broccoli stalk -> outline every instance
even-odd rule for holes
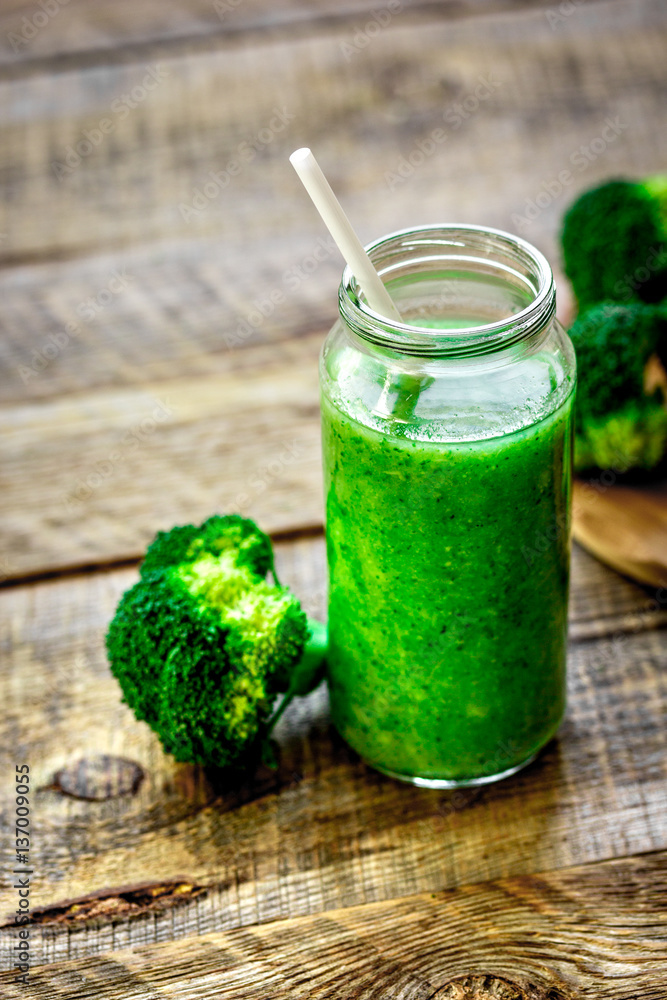
[[[574,203],[565,215],[561,239],[565,271],[572,285],[581,310],[604,300],[627,303],[633,300],[655,303],[667,296],[667,175],[659,175],[640,182],[613,180],[584,192]]]
[[[327,632],[321,623],[309,622],[295,597],[276,581],[270,540],[252,521],[232,515],[211,517],[199,527],[186,524],[158,534],[148,550],[140,571],[140,580],[122,596],[106,636],[109,661],[127,703],[139,719],[147,722],[159,737],[165,750],[179,761],[226,767],[255,760],[267,743],[269,733],[293,697],[307,693],[322,679]],[[285,694],[279,710],[271,715],[277,695]],[[271,571],[274,583],[265,579]]]
[[[646,392],[646,370],[650,358],[657,354],[667,339],[667,318],[663,309],[636,302],[626,305],[610,302],[603,302],[581,313],[569,331],[577,354],[578,380],[575,408],[575,467],[579,470],[602,468],[624,472],[634,469],[650,470],[659,464],[667,447],[667,412],[664,406],[663,390],[659,388]]]

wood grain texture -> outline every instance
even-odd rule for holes
[[[254,260],[266,240],[306,233],[314,243],[322,228],[287,162],[287,154],[305,141],[314,147],[364,240],[419,222],[449,219],[517,229],[515,216],[566,168],[572,177],[526,227],[525,235],[550,252],[541,234],[554,234],[565,206],[581,188],[611,174],[660,171],[667,153],[664,117],[666,11],[660,0],[642,0],[638,4],[611,1],[584,5],[552,31],[542,9],[490,18],[413,23],[399,14],[363,48],[354,50],[354,23],[331,26],[308,37],[233,44],[224,50],[143,58],[115,65],[39,73],[0,82],[0,121],[4,123],[0,165],[3,189],[0,250],[5,261],[120,247],[143,241],[216,235]],[[605,130],[607,117],[620,122],[601,153],[580,154]],[[435,128],[446,134],[421,164],[419,143],[429,142]],[[217,182],[209,176],[242,159],[237,172]],[[98,129],[104,119],[109,133],[87,140],[85,130]],[[390,180],[409,156],[405,179]],[[65,164],[69,146],[82,149]],[[469,98],[469,110],[454,105]]]
[[[343,7],[334,0],[281,0],[279,6],[268,0],[146,0],[140,6],[130,0],[98,0],[93,4],[80,0],[60,0],[57,7],[47,3],[48,18],[34,16],[38,10],[29,0],[4,0],[0,14],[0,65],[29,66],[34,72],[43,67],[43,61],[51,57],[58,66],[75,58],[78,64],[87,59],[122,59],[129,49],[134,53],[169,47],[182,49],[222,44],[227,37],[243,34],[310,32],[337,22],[365,22],[364,18],[387,6],[369,0],[348,0]],[[400,5],[405,16],[450,19],[537,7],[539,0],[445,0],[437,4],[430,0],[401,0]]]
[[[294,1000],[306,998],[358,1000],[570,1000],[578,999],[663,1000],[667,992],[667,857],[666,853],[496,880],[451,891],[411,895],[403,899],[330,911],[325,915],[286,920],[247,929],[228,931],[40,968],[31,977],[31,997],[35,1000],[149,1000],[185,1000],[203,996],[225,1000]],[[0,982],[6,1000],[26,997],[5,973]]]
[[[0,402],[7,405],[112,387],[128,388],[177,379],[233,374],[241,381],[246,372],[281,360],[312,359],[317,344],[301,346],[298,341],[317,334],[320,344],[337,316],[337,291],[343,261],[325,232],[314,238],[299,234],[264,242],[261,249],[210,239],[143,245],[120,252],[0,269]]]
[[[102,637],[120,592],[136,578],[134,569],[88,575],[1,590],[2,644],[6,651],[0,675],[2,766],[6,774],[16,758],[31,764],[34,788],[35,844],[34,904],[43,910],[31,940],[36,962],[101,953],[110,949],[307,914],[495,878],[664,848],[667,844],[664,704],[665,612],[642,591],[577,550],[572,598],[573,642],[570,653],[570,713],[557,741],[527,771],[495,787],[444,794],[402,786],[367,769],[331,730],[324,689],[292,706],[278,732],[280,763],[278,771],[259,770],[254,780],[223,789],[200,768],[173,764],[146,726],[133,720],[106,665]],[[146,776],[134,793],[92,802],[62,794],[54,786],[54,775],[100,754],[137,763]],[[321,537],[277,545],[279,571],[314,617],[325,615],[325,561]],[[147,881],[162,902],[159,907],[135,902]],[[0,894],[0,916],[12,909],[12,891]],[[7,957],[13,935],[4,930],[1,964]],[[177,885],[196,887],[196,897],[172,892]],[[6,797],[1,806],[6,823],[11,803]]]
[[[1,433],[3,458],[0,478],[2,521],[0,550],[6,579],[35,571],[139,556],[157,529],[166,529],[178,523],[198,523],[216,511],[238,511],[259,521],[266,531],[322,524],[317,358],[321,337],[287,344],[282,358],[239,372],[143,386],[139,389],[103,390],[82,397],[65,396],[46,403],[15,405],[6,411]]]
[[[134,762],[120,757],[107,754],[90,754],[56,772],[51,789],[79,799],[95,801],[103,801],[113,798],[136,794],[145,775],[141,767]]]

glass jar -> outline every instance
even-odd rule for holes
[[[332,718],[341,735],[371,766],[393,777],[428,787],[445,788],[495,781],[525,766],[556,732],[565,709],[565,687],[573,401],[576,365],[571,342],[555,318],[555,287],[546,258],[525,241],[500,231],[471,226],[441,225],[395,232],[367,248],[404,321],[391,322],[371,310],[348,267],[339,288],[340,317],[325,342],[320,362],[329,586],[329,678]]]

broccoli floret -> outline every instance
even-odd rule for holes
[[[620,403],[641,398],[644,394],[644,373],[649,357],[656,352],[660,340],[667,335],[667,322],[661,310],[651,306],[637,303],[626,305],[610,302],[603,302],[580,314],[571,327],[570,334],[577,355],[578,373],[577,411],[582,417],[606,415]]]
[[[236,516],[215,516],[199,527],[183,525],[159,534],[149,548],[140,571],[140,580],[122,596],[107,634],[107,649],[112,672],[119,682],[125,700],[138,719],[146,721],[157,734],[167,752],[180,761],[226,767],[251,758],[278,717],[270,718],[276,695],[286,693],[280,713],[295,694],[306,693],[321,679],[323,665],[322,624],[309,623],[296,598],[285,588],[264,578],[274,563],[269,539],[253,522]],[[308,638],[314,627],[316,634],[312,644]]]
[[[576,350],[578,379],[575,409],[575,467],[579,470],[593,468],[613,468],[621,472],[636,468],[652,469],[661,461],[667,442],[667,416],[659,388],[650,394],[645,391],[645,375],[648,362],[667,338],[667,316],[661,308],[638,303],[623,305],[612,302],[603,302],[581,313],[570,329],[570,335]]]
[[[635,468],[650,470],[659,464],[667,448],[667,411],[661,403],[651,399],[639,401],[630,401],[611,414],[603,417],[592,417],[579,424],[575,440],[575,467],[580,470],[596,469],[615,469],[621,473]]]
[[[604,300],[627,302],[635,299],[650,303],[658,302],[667,295],[667,176],[658,175],[641,182],[614,180],[587,191],[577,199],[565,215],[561,239],[565,271],[572,285],[581,310]]]
[[[238,515],[213,515],[200,526],[189,525],[177,526],[166,532],[159,532],[147,550],[140,570],[142,577],[156,569],[194,561],[205,553],[217,555],[230,550],[234,552],[236,564],[246,566],[253,572],[264,578],[273,567],[273,557],[270,539],[254,522]]]

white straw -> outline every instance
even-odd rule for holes
[[[290,161],[297,173],[343,256],[356,278],[371,308],[383,317],[400,320],[400,315],[387,290],[361,243],[310,149],[300,148],[290,155]]]

